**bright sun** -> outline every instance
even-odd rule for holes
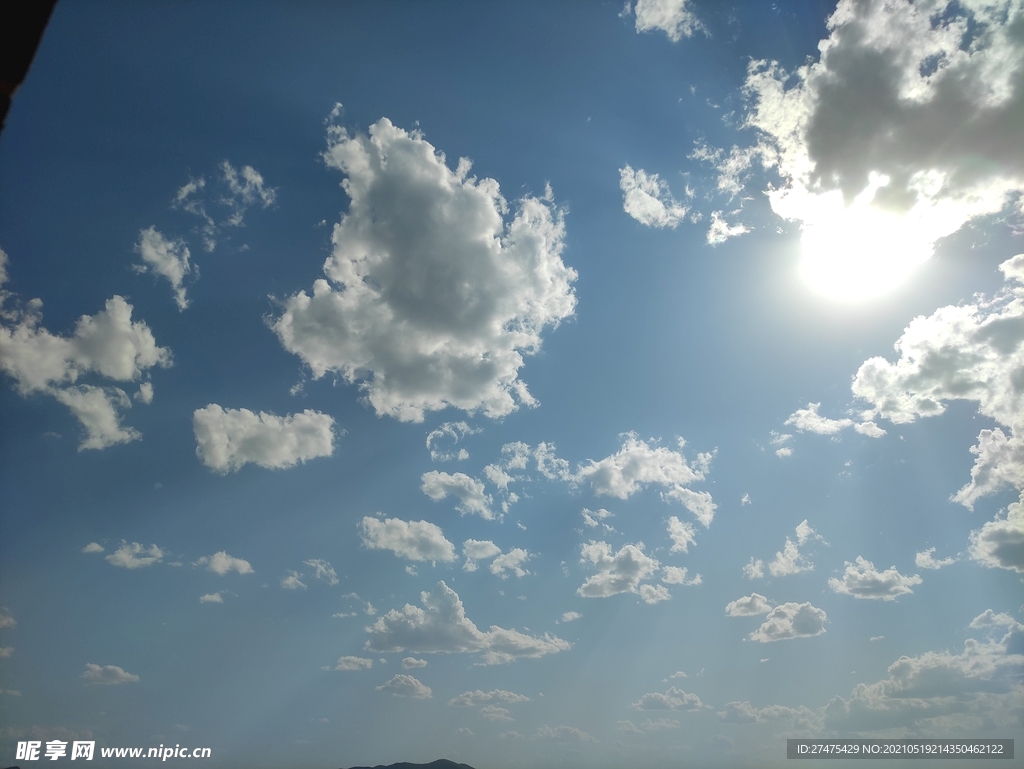
[[[805,223],[801,241],[802,248],[801,275],[811,288],[828,298],[845,302],[863,301],[885,294],[904,282],[918,266],[930,258],[932,251],[931,240],[924,236],[913,217],[885,211],[871,204],[877,189],[888,182],[887,178],[873,175],[871,183],[850,206],[844,206],[840,192],[818,196],[813,218]]]

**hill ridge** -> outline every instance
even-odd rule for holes
[[[352,767],[349,769],[475,769],[467,764],[457,763],[447,759],[438,759],[429,763],[415,763],[403,762],[386,765],[377,765],[373,767],[360,766],[358,767]]]

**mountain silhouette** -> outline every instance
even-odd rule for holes
[[[378,765],[374,767],[351,767],[351,769],[474,769],[471,766],[445,759],[439,759],[429,763],[423,764],[404,762],[387,765]]]

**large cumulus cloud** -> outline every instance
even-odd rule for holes
[[[865,421],[853,427],[874,437],[886,434],[872,420],[878,418],[900,425],[943,414],[952,401],[968,401],[992,426],[980,429],[976,444],[969,450],[975,457],[969,480],[949,498],[971,510],[981,499],[1013,489],[1024,496],[1024,254],[1019,254],[998,265],[1007,283],[994,297],[976,295],[972,302],[942,307],[929,315],[913,318],[893,347],[899,356],[893,361],[878,355],[862,363],[852,381],[852,395],[869,407],[858,415]],[[1024,572],[1024,498],[1003,507],[995,518],[970,534],[969,555],[986,566]],[[845,420],[828,420],[818,416],[816,403],[790,417],[790,422],[825,434]],[[932,561],[925,552],[920,554],[921,568],[937,568],[953,561]],[[900,592],[908,592],[913,582],[906,582]]]
[[[729,702],[718,716],[724,722],[752,724],[791,719],[794,726],[816,735],[876,737],[908,737],[939,733],[955,736],[1001,735],[1019,727],[1024,711],[1022,707],[1024,688],[1024,627],[1010,616],[989,609],[973,619],[968,628],[988,635],[983,639],[966,638],[962,651],[926,651],[915,656],[902,656],[888,667],[886,678],[872,683],[857,683],[848,697],[835,696],[823,707],[812,709],[802,706],[796,709],[782,705],[757,707],[748,702]]]
[[[281,314],[270,322],[284,347],[299,356],[318,378],[331,371],[360,386],[375,411],[406,421],[421,421],[426,412],[451,406],[497,418],[535,401],[518,375],[526,356],[540,348],[542,331],[573,314],[576,299],[571,287],[577,273],[562,262],[564,227],[561,212],[554,207],[549,189],[543,198],[527,196],[518,201],[513,216],[494,179],[470,176],[471,162],[463,157],[453,172],[442,154],[417,131],[407,132],[383,117],[364,134],[351,134],[339,125],[330,127],[325,162],[347,175],[342,184],[351,206],[333,230],[333,252],[323,265],[327,278],[315,281],[312,293],[300,292],[284,300]]]
[[[934,731],[937,726],[964,732],[993,731],[1019,726],[1022,714],[1022,664],[1024,660],[1024,627],[1007,615],[988,610],[973,621],[970,627],[987,630],[990,637],[979,641],[969,637],[958,655],[949,651],[927,652],[915,657],[903,656],[888,668],[889,677],[872,684],[858,684],[848,698],[836,697],[823,709],[825,728],[843,733],[909,728],[926,733]]]
[[[973,401],[979,414],[994,421],[997,426],[982,429],[971,452],[976,456],[970,480],[951,497],[971,510],[979,499],[1013,486],[1024,493],[1024,282],[1024,253],[1000,264],[1008,285],[993,299],[978,297],[974,303],[939,308],[931,315],[914,318],[895,345],[900,357],[894,363],[877,356],[862,364],[853,381],[853,394],[872,406],[866,416],[877,415],[897,424],[910,423],[920,418],[942,414],[951,400]],[[971,556],[989,566],[1024,571],[1024,519],[1020,502],[1010,505],[1000,517],[971,534]]]
[[[1024,213],[1020,192],[1024,191],[1024,129],[1020,117],[1024,99],[1024,4],[1019,0],[954,2],[950,0],[841,0],[828,20],[828,37],[819,42],[819,58],[790,72],[772,61],[752,61],[744,89],[748,102],[745,125],[756,132],[755,145],[726,152],[698,148],[698,154],[717,164],[721,177],[719,188],[734,190],[754,161],[777,172],[781,182],[767,190],[774,212],[802,225],[806,276],[820,285],[829,280],[837,291],[871,293],[896,283],[930,255],[937,240],[954,232],[976,217],[994,214],[1012,205]]]

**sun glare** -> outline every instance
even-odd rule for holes
[[[885,176],[872,175],[871,183],[850,206],[845,206],[839,191],[817,196],[816,215],[805,224],[801,242],[802,249],[801,276],[810,287],[823,296],[842,302],[857,302],[874,298],[893,290],[905,281],[932,253],[931,240],[924,236],[913,216],[886,211],[872,204],[876,190],[889,182]]]

